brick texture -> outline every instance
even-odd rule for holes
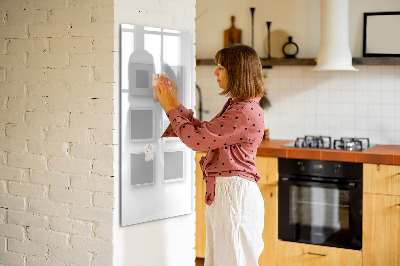
[[[35,183],[47,185],[52,185],[60,187],[68,187],[70,186],[70,182],[69,175],[66,173],[53,172],[36,170],[32,169],[29,176],[29,179],[31,183]]]
[[[69,212],[69,208],[67,204],[65,203],[59,203],[52,201],[46,200],[42,200],[30,199],[29,202],[29,206],[27,210],[32,213],[41,214],[49,216],[63,217],[67,217],[67,216]]]
[[[49,219],[48,217],[43,215],[26,212],[16,211],[12,210],[8,210],[8,223],[18,225],[33,227],[37,228],[42,229],[48,228],[49,224]]]
[[[114,70],[114,29],[113,25],[114,17],[113,0],[1,0],[0,13],[0,265],[60,266],[65,265],[112,265],[112,232],[114,197],[113,167],[114,153],[112,138],[114,115]]]
[[[55,231],[69,233],[77,235],[88,236],[92,235],[93,232],[92,228],[93,226],[91,222],[81,221],[82,220],[67,219],[59,217],[52,217],[50,225],[50,229],[54,230]]]
[[[22,241],[16,240],[12,238],[8,240],[8,250],[17,253],[25,254],[30,255],[35,255],[41,257],[45,257],[47,249],[45,244],[41,244],[30,241]]]
[[[34,242],[38,243],[47,244],[53,246],[65,248],[68,246],[68,234],[45,230],[40,229],[30,227],[32,228],[28,228],[28,239],[29,239]]]

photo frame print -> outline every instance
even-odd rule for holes
[[[163,183],[166,183],[182,181],[184,180],[184,150],[182,149],[180,150],[164,150],[163,154],[164,172],[163,179]]]
[[[129,136],[130,142],[153,141],[154,139],[155,109],[152,107],[131,107],[129,110]]]
[[[141,186],[150,185],[154,184],[154,160],[146,161],[145,160],[145,154],[143,153],[132,153],[131,156],[131,186],[136,187]]]
[[[363,57],[400,57],[400,36],[399,32],[400,24],[400,10],[395,12],[372,12],[364,13],[363,40]]]

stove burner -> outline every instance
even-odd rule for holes
[[[331,137],[327,136],[322,136],[318,135],[314,136],[310,135],[306,135],[305,137],[301,137],[297,138],[295,142],[293,142],[283,145],[287,147],[308,148],[326,149],[330,149],[350,151],[363,151],[371,147],[370,143],[368,138],[355,138],[343,137],[332,142]]]
[[[362,151],[369,148],[370,146],[369,139],[367,138],[342,138],[339,140],[334,140],[334,143],[333,148],[336,149],[354,151]]]
[[[294,145],[295,147],[314,148],[318,148],[329,149],[331,146],[331,137],[325,136],[315,136],[307,135],[303,138],[297,138],[295,143]]]

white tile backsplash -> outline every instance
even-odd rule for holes
[[[275,66],[271,69],[265,70],[268,96],[272,106],[268,110],[264,110],[266,128],[270,129],[270,138],[281,139],[291,139],[308,134],[328,135],[333,138],[348,137],[369,137],[372,143],[389,144],[400,144],[400,66],[375,66],[357,65],[358,71],[338,71],[334,72],[322,71],[313,71],[313,66]],[[220,91],[213,75],[214,66],[197,66],[197,84],[201,87],[203,98],[203,109],[209,110],[210,114],[203,114],[203,120],[209,120],[220,111],[227,98],[218,94]]]
[[[383,105],[388,104],[394,104],[395,102],[395,91],[393,90],[389,91],[382,91],[382,95],[381,102]]]
[[[382,106],[378,104],[370,104],[368,105],[368,109],[367,116],[370,118],[380,118],[382,115]]]
[[[368,99],[368,104],[373,104],[371,105],[377,104],[381,104],[381,91],[379,90],[377,91],[367,91]]]
[[[383,104],[382,107],[382,118],[391,118],[393,121],[393,119],[395,116],[395,106],[390,104]]]

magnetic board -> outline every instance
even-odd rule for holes
[[[195,103],[195,85],[192,77],[195,59],[192,49],[194,41],[192,34],[188,32],[141,25],[121,24],[120,33],[120,140],[120,222],[121,226],[133,225],[188,214],[193,211],[194,201],[194,152],[185,146],[178,137],[160,138],[170,123],[159,103],[153,100],[152,78],[153,74],[166,74],[178,86],[178,99],[187,109],[193,109],[192,103]]]

